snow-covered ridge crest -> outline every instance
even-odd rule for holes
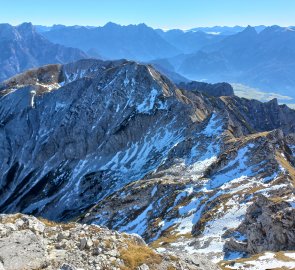
[[[147,113],[154,107],[165,109],[167,105],[163,99],[159,99],[160,96],[167,97],[174,95],[175,86],[170,81],[155,70],[150,66],[126,60],[110,61],[103,61],[91,59],[88,59],[64,65],[50,65],[35,69],[30,70],[1,83],[0,90],[4,95],[26,87],[32,87],[37,95],[42,95],[65,86],[80,79],[87,78],[95,81],[99,84],[98,88],[102,89],[107,89],[115,86],[121,90],[125,89],[127,98],[129,99],[129,105],[136,102],[137,112]],[[143,81],[145,86],[142,87]],[[102,77],[104,81],[100,81]],[[103,83],[103,87],[99,86]],[[124,82],[120,83],[121,79]],[[117,110],[121,109],[118,106]]]

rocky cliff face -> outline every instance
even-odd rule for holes
[[[183,254],[177,256],[174,254],[160,254],[149,248],[141,238],[135,235],[121,234],[98,226],[90,225],[83,225],[74,223],[62,224],[53,223],[46,220],[39,220],[33,217],[19,214],[14,215],[0,215],[0,269],[6,270],[27,269],[50,269],[71,270],[82,269],[147,270],[157,269],[158,270],[180,269],[197,270],[202,270],[209,269],[216,270],[219,268],[201,256],[189,257]]]
[[[260,194],[273,199],[294,202],[295,160],[295,112],[287,107],[278,105],[276,101],[266,103],[229,96],[215,97],[196,91],[181,90],[150,66],[124,60],[110,61],[83,60],[69,65],[51,65],[19,75],[4,82],[0,87],[0,169],[0,210],[6,213],[17,212],[40,215],[49,219],[66,221],[74,218],[84,223],[103,225],[120,231],[138,234],[159,251],[184,251],[190,254],[205,253],[215,261],[246,255],[235,251],[228,252],[223,248],[232,235],[239,235],[238,229],[248,209]]]
[[[185,89],[185,90],[201,92],[205,93],[211,96],[219,97],[224,96],[234,96],[234,91],[231,85],[227,83],[219,83],[213,84],[201,82],[194,81],[190,82],[186,82],[188,83],[182,82],[177,85],[181,89]]]
[[[262,195],[257,198],[257,200],[247,210],[244,222],[242,222],[237,231],[244,236],[244,241],[239,241],[233,238],[227,243],[226,248],[230,250],[238,250],[242,252],[247,252],[252,254],[261,253],[265,251],[295,250],[295,210],[290,203],[282,201],[273,202]]]
[[[83,69],[75,70],[74,66],[65,66],[62,72],[65,80],[61,82],[64,86],[56,90],[51,80],[47,85],[39,81],[36,87],[23,81],[23,86],[17,90],[3,90],[10,93],[2,97],[3,110],[1,112],[3,144],[2,164],[3,174],[1,204],[2,211],[23,211],[29,213],[43,213],[47,217],[55,219],[63,219],[75,216],[82,210],[130,182],[139,179],[157,167],[173,145],[185,135],[187,126],[192,125],[193,110],[181,100],[182,95],[170,82],[150,67],[130,62],[109,62],[102,64],[98,62],[90,76],[82,77]],[[209,113],[203,105],[200,118]],[[20,118],[11,119],[10,113],[25,116]],[[76,73],[67,73],[72,67]],[[176,111],[180,114],[176,116],[171,111]],[[72,207],[74,200],[76,207]]]
[[[15,27],[8,24],[0,24],[0,45],[1,49],[0,62],[0,81],[8,78],[27,69],[53,63],[65,63],[88,57],[85,53],[78,49],[70,48],[55,44],[52,43],[36,32],[31,23],[25,23]]]

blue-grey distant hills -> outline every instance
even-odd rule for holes
[[[164,39],[175,47],[183,53],[193,53],[201,49],[205,46],[208,46],[219,42],[225,38],[225,35],[221,34],[214,34],[210,32],[206,33],[205,31],[200,30],[196,31],[194,30],[188,31],[184,31],[176,29],[174,30],[164,31],[160,29],[156,29],[157,33]]]
[[[151,28],[144,24],[123,26],[113,23],[108,23],[103,27],[85,26],[66,26],[62,25],[46,26],[39,25],[34,27],[30,24],[23,24],[16,27],[6,24],[0,24],[0,39],[1,47],[0,58],[1,62],[0,75],[0,80],[4,79],[29,68],[51,63],[65,63],[88,57],[103,59],[128,59],[148,63],[152,63],[155,67],[174,81],[178,83],[182,81],[193,80],[213,83],[225,81],[249,86],[267,91],[289,96],[295,98],[295,27],[264,26],[246,27],[237,26],[233,27],[218,26],[214,27],[200,27],[185,31],[177,29],[166,31]]]
[[[249,26],[241,32],[227,37],[217,42],[206,45],[194,53],[178,55],[169,59],[157,59],[157,64],[168,68],[172,66],[174,71],[179,73],[184,76],[194,80],[200,80],[210,82],[226,81],[231,82],[240,83],[290,96],[295,97],[295,28],[291,27],[285,28],[277,26],[267,27],[258,34],[255,28]]]
[[[8,24],[0,24],[0,81],[30,68],[52,63],[65,63],[88,57],[85,53],[78,49],[74,48],[68,48],[61,45],[54,44],[35,31],[35,30],[31,23],[24,23],[15,27]]]
[[[55,43],[78,48],[85,51],[90,55],[95,57],[99,54],[102,58],[109,59],[119,59],[124,58],[145,61],[157,58],[169,57],[174,56],[182,52],[163,38],[153,29],[144,24],[123,26],[113,23],[108,23],[102,27],[92,27],[72,26],[68,27],[59,25],[55,26],[49,29],[38,27],[43,36]]]
[[[193,80],[212,82],[226,81],[236,83],[240,83],[265,90],[295,97],[293,93],[295,86],[295,32],[293,27],[264,26],[246,27],[237,26],[233,27],[200,27],[185,31],[177,29],[166,31],[150,28],[144,24],[123,26],[111,22],[102,27],[80,26],[70,26],[57,25],[50,27],[38,26],[38,30],[41,34],[52,42],[81,49],[93,57],[105,59],[116,59],[123,58],[152,63],[168,75],[169,72],[177,81],[181,81],[183,77]]]
[[[213,27],[198,27],[188,30],[191,31],[195,31],[193,32],[200,31],[211,34],[218,35],[231,35],[236,34],[244,30],[246,28],[242,26],[231,26],[233,27],[227,26],[215,26]],[[258,25],[260,26],[254,26],[257,32],[259,32],[265,29],[267,27],[263,25]]]

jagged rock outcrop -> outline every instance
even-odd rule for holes
[[[189,258],[183,254],[160,254],[149,248],[141,238],[135,235],[121,234],[115,231],[111,231],[102,227],[91,225],[84,225],[75,223],[61,224],[54,223],[46,220],[39,220],[35,217],[18,214],[13,215],[0,215],[0,269],[8,270],[59,269],[65,270],[86,269],[94,269],[149,270],[155,269],[160,270],[179,269],[198,270],[217,269],[219,268],[202,256],[194,256]]]
[[[182,82],[177,85],[181,89],[192,91],[197,91],[205,93],[211,96],[219,97],[224,96],[234,96],[234,91],[232,87],[229,83],[217,83],[213,84],[202,82],[193,81],[189,82]]]
[[[16,76],[2,83],[0,89],[0,211],[5,213],[20,212],[42,216],[59,222],[78,218],[80,222],[107,226],[116,230],[139,234],[159,251],[184,251],[189,254],[205,253],[216,262],[224,258],[224,233],[230,229],[234,231],[240,224],[247,209],[260,193],[274,199],[294,200],[293,190],[295,175],[294,163],[295,153],[294,128],[295,111],[279,105],[274,101],[266,103],[229,96],[216,97],[196,91],[181,90],[151,66],[125,60],[114,61],[83,60],[66,65],[51,65]]]
[[[295,114],[295,110],[291,109],[285,105],[279,105],[277,99],[274,99],[270,101],[263,103],[256,100],[250,100],[243,98],[239,98],[235,96],[233,97],[221,97],[225,107],[223,108],[227,110],[233,122],[232,129],[236,129],[242,126],[246,127],[249,133],[261,132],[266,131],[270,131],[276,129],[280,129],[286,134],[295,133],[295,124],[294,120]],[[245,135],[245,130],[241,132]],[[241,134],[237,135],[240,136]]]
[[[88,57],[85,53],[78,49],[66,47],[52,43],[35,31],[34,26],[30,23],[24,23],[15,27],[8,24],[0,24],[0,45],[1,49],[0,62],[0,81],[1,81],[30,68],[41,66],[46,64],[67,63]]]
[[[233,238],[226,244],[225,249],[249,253],[252,254],[260,253],[266,251],[295,250],[295,210],[290,203],[284,201],[280,202],[273,202],[261,194],[257,199],[248,209],[244,220],[236,231],[243,236],[243,241],[238,241]]]

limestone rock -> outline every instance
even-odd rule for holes
[[[150,270],[150,268],[145,264],[144,264],[140,266],[136,269],[139,270]]]
[[[227,243],[226,248],[230,250],[246,252],[253,254],[265,251],[295,250],[295,209],[287,202],[273,202],[262,195],[257,198],[256,202],[249,207],[246,214],[245,219],[239,227],[237,231],[245,235],[245,239],[244,243],[237,242],[232,239]]]
[[[77,268],[69,264],[65,263],[60,267],[60,270],[77,270]]]
[[[3,265],[1,261],[0,263],[0,270],[5,270],[5,269]]]
[[[211,96],[219,97],[222,96],[234,96],[234,92],[232,87],[230,84],[226,83],[219,83],[213,84],[202,82],[193,81],[191,82],[185,83],[183,82],[178,84],[179,88],[191,91],[197,91],[205,93]]]
[[[9,270],[22,269],[26,270],[33,269],[40,269],[47,265],[45,245],[42,243],[42,239],[36,235],[31,231],[27,230],[25,231],[14,231],[10,233],[7,237],[0,238],[0,256],[5,270]]]
[[[29,216],[17,214],[18,215],[1,215],[0,229],[4,227],[8,224],[23,223],[29,223],[31,226],[19,228],[16,225],[14,230],[7,231],[7,235],[0,238],[0,269],[11,270],[21,269],[28,270],[46,269],[51,270],[59,269],[62,270],[79,270],[116,269],[145,270],[152,269],[167,270],[172,268],[177,270],[180,269],[204,270],[210,269],[215,270],[219,268],[212,264],[203,257],[199,257],[187,259],[178,258],[176,253],[173,256],[169,254],[160,254],[148,247],[142,240],[138,242],[139,237],[135,237],[127,234],[123,234],[93,225],[84,225],[76,223],[60,224],[49,222],[44,223],[36,218]],[[60,239],[62,235],[68,235],[69,231],[73,237]],[[43,232],[36,230],[42,224],[44,228]],[[202,266],[196,268],[196,263]],[[62,249],[59,249],[62,242]],[[56,245],[60,246],[56,250]],[[134,255],[139,257],[134,259]]]

